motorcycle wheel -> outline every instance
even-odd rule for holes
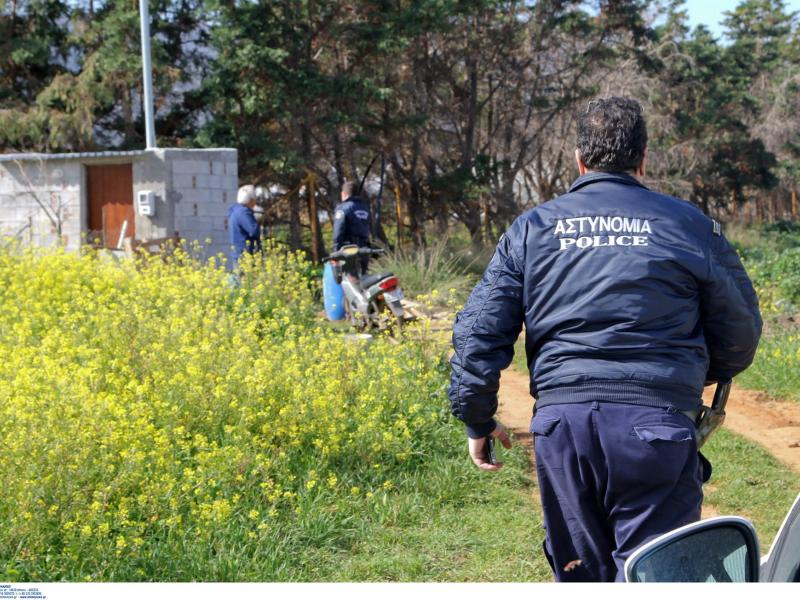
[[[361,333],[367,331],[368,319],[356,311],[355,311],[346,296],[344,299],[346,314],[351,325],[357,332]]]

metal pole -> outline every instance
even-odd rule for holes
[[[376,213],[374,221],[374,230],[373,235],[376,239],[379,237],[379,233],[381,226],[381,222],[382,203],[384,186],[385,172],[385,155],[381,154],[380,186],[376,202]]]
[[[139,0],[140,10],[141,39],[143,77],[143,88],[144,92],[143,105],[143,109],[145,118],[146,134],[146,145],[147,149],[153,149],[157,147],[155,135],[152,82],[151,63],[149,19],[149,13],[148,0]]]

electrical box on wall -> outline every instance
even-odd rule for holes
[[[145,190],[143,191],[139,191],[137,195],[137,211],[139,215],[152,217],[155,216],[155,192]]]

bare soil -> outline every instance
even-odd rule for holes
[[[502,371],[498,400],[498,409],[497,416],[499,421],[510,431],[514,434],[514,440],[524,445],[531,456],[533,440],[532,435],[529,430],[534,400],[530,394],[528,376],[510,368]]]
[[[800,402],[774,400],[764,393],[747,390],[734,386],[731,392],[726,410],[725,427],[759,444],[779,460],[800,473]],[[708,388],[704,397],[704,402],[710,405],[713,388]]]

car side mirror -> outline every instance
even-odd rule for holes
[[[757,582],[759,577],[759,554],[758,541],[753,525],[745,519],[738,517],[718,517],[688,525],[664,534],[639,548],[625,562],[625,574],[627,582]]]

